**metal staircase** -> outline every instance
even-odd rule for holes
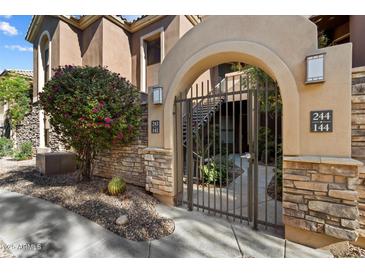
[[[197,133],[204,123],[205,124],[212,117],[219,107],[224,101],[224,96],[220,97],[216,97],[210,98],[211,97],[203,98],[197,103],[193,106],[192,113],[192,132],[194,136]],[[185,146],[187,142],[187,124],[188,120],[187,118],[187,114],[184,114],[183,119],[183,126],[182,130],[183,132],[183,145]],[[214,92],[220,85],[224,87],[225,78],[218,84],[217,84],[213,90],[209,92],[206,96],[208,96]]]

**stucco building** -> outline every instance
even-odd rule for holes
[[[95,174],[108,177],[118,175],[130,182],[144,187],[166,204],[187,203],[190,209],[199,208],[243,220],[279,227],[284,223],[286,238],[313,246],[319,246],[343,239],[364,243],[365,230],[364,213],[364,174],[361,162],[351,158],[361,159],[364,154],[364,134],[363,113],[365,99],[359,90],[363,90],[364,76],[362,53],[362,40],[355,29],[362,29],[361,18],[349,17],[350,36],[347,36],[346,22],[339,22],[325,47],[318,45],[318,36],[330,26],[321,23],[332,19],[319,16],[309,18],[298,16],[144,16],[130,23],[118,16],[83,16],[79,18],[62,16],[34,16],[26,38],[34,47],[34,78],[33,101],[35,105],[44,84],[52,75],[52,68],[65,65],[107,66],[111,70],[119,73],[140,89],[144,110],[141,136],[129,147],[116,147],[98,156]],[[258,162],[258,140],[260,120],[265,120],[265,112],[261,113],[258,93],[267,94],[268,88],[261,90],[251,82],[243,83],[245,75],[232,74],[229,87],[226,73],[233,62],[252,65],[265,71],[276,82],[281,95],[283,107],[280,116],[274,113],[275,143],[275,164]],[[203,156],[197,153],[198,142],[194,143],[202,131],[202,146],[210,147],[210,127],[226,135],[217,143],[227,145],[232,140],[232,149],[227,149],[225,158],[237,159],[249,167],[242,174],[248,178],[245,185],[241,175],[228,183],[228,174],[225,187],[216,192],[216,182],[206,190],[200,169],[224,152],[213,150],[214,155]],[[275,172],[271,174],[277,187],[277,171],[282,172],[283,201],[278,203],[276,197],[259,208],[260,194],[267,198],[267,182],[258,190],[259,170],[269,167]],[[39,150],[52,147],[52,128],[42,110],[39,110]],[[312,113],[327,112],[332,129],[320,133],[312,130]],[[163,91],[162,104],[153,104],[150,89],[158,85]],[[322,73],[313,83],[308,82],[309,61],[315,59],[315,74]],[[282,138],[282,168],[277,165],[278,130]],[[216,209],[215,195],[222,197],[222,190],[227,194],[227,204]],[[203,81],[209,84],[195,96],[195,85]],[[241,196],[236,196],[234,180],[240,178]],[[218,126],[210,120],[220,120],[223,113],[225,122]],[[235,129],[242,133],[242,123],[247,139],[235,134]],[[275,215],[275,223],[267,219],[269,211]],[[153,132],[151,127],[158,120],[158,131]],[[204,199],[214,199],[214,205],[204,203]],[[244,205],[241,198],[248,194],[248,203]],[[235,109],[239,109],[239,115],[227,115]],[[193,161],[197,171],[192,170]],[[351,83],[354,87],[352,96]]]

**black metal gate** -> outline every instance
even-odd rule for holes
[[[176,176],[178,176],[178,189],[180,200],[190,210],[196,209],[235,220],[246,221],[256,229],[259,225],[281,227],[281,168],[282,157],[281,152],[281,98],[276,83],[262,73],[245,71],[227,77],[214,86],[208,82],[195,85],[175,98],[175,122],[177,151],[176,156]]]

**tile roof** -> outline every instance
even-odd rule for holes
[[[0,75],[1,76],[6,75],[8,73],[12,73],[27,77],[32,78],[33,78],[33,71],[31,70],[15,69],[5,69]]]

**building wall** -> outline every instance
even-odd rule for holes
[[[33,51],[33,102],[36,102],[38,97],[38,42],[40,37],[44,31],[48,31],[51,37],[51,41],[53,42],[51,52],[51,56],[50,58],[52,67],[55,67],[59,65],[59,23],[59,19],[52,17],[48,16],[43,19],[41,25],[40,30],[34,38]]]
[[[103,20],[99,19],[83,31],[81,43],[81,47],[82,65],[95,66],[102,65],[102,33],[103,28],[102,24]]]
[[[60,34],[59,42],[59,46],[57,49],[59,52],[60,60],[59,64],[62,66],[67,65],[82,65],[81,50],[81,45],[80,40],[81,42],[82,35],[81,31],[77,29],[62,21],[60,21],[59,26],[59,36]],[[56,41],[54,42],[55,46],[56,46]]]
[[[111,71],[119,73],[128,80],[131,81],[132,79],[132,70],[131,53],[130,34],[120,27],[108,20],[103,17],[102,24],[103,28],[102,41],[102,65],[108,67]]]
[[[365,16],[363,15],[359,15],[355,16],[350,16],[350,40],[353,44],[353,67],[356,67],[365,66],[365,33]]]
[[[17,146],[25,142],[32,142],[33,150],[36,151],[36,148],[39,147],[40,138],[39,137],[39,113],[40,107],[38,102],[32,104],[31,110],[25,117],[19,125],[17,125],[14,143]],[[52,151],[56,151],[65,150],[65,148],[61,141],[58,139],[58,135],[55,132],[53,127],[51,126],[49,133],[49,146]]]
[[[352,79],[352,157],[360,160],[365,162],[365,68],[353,70]]]
[[[179,37],[179,22],[177,16],[166,16],[160,20],[132,34],[131,39],[131,52],[132,74],[132,83],[140,89],[140,45],[141,47],[140,41],[141,37],[153,31],[162,27],[164,28],[165,36],[165,56],[174,45]],[[154,67],[150,69],[150,73],[154,73],[158,68]],[[154,81],[150,79],[150,81]]]

